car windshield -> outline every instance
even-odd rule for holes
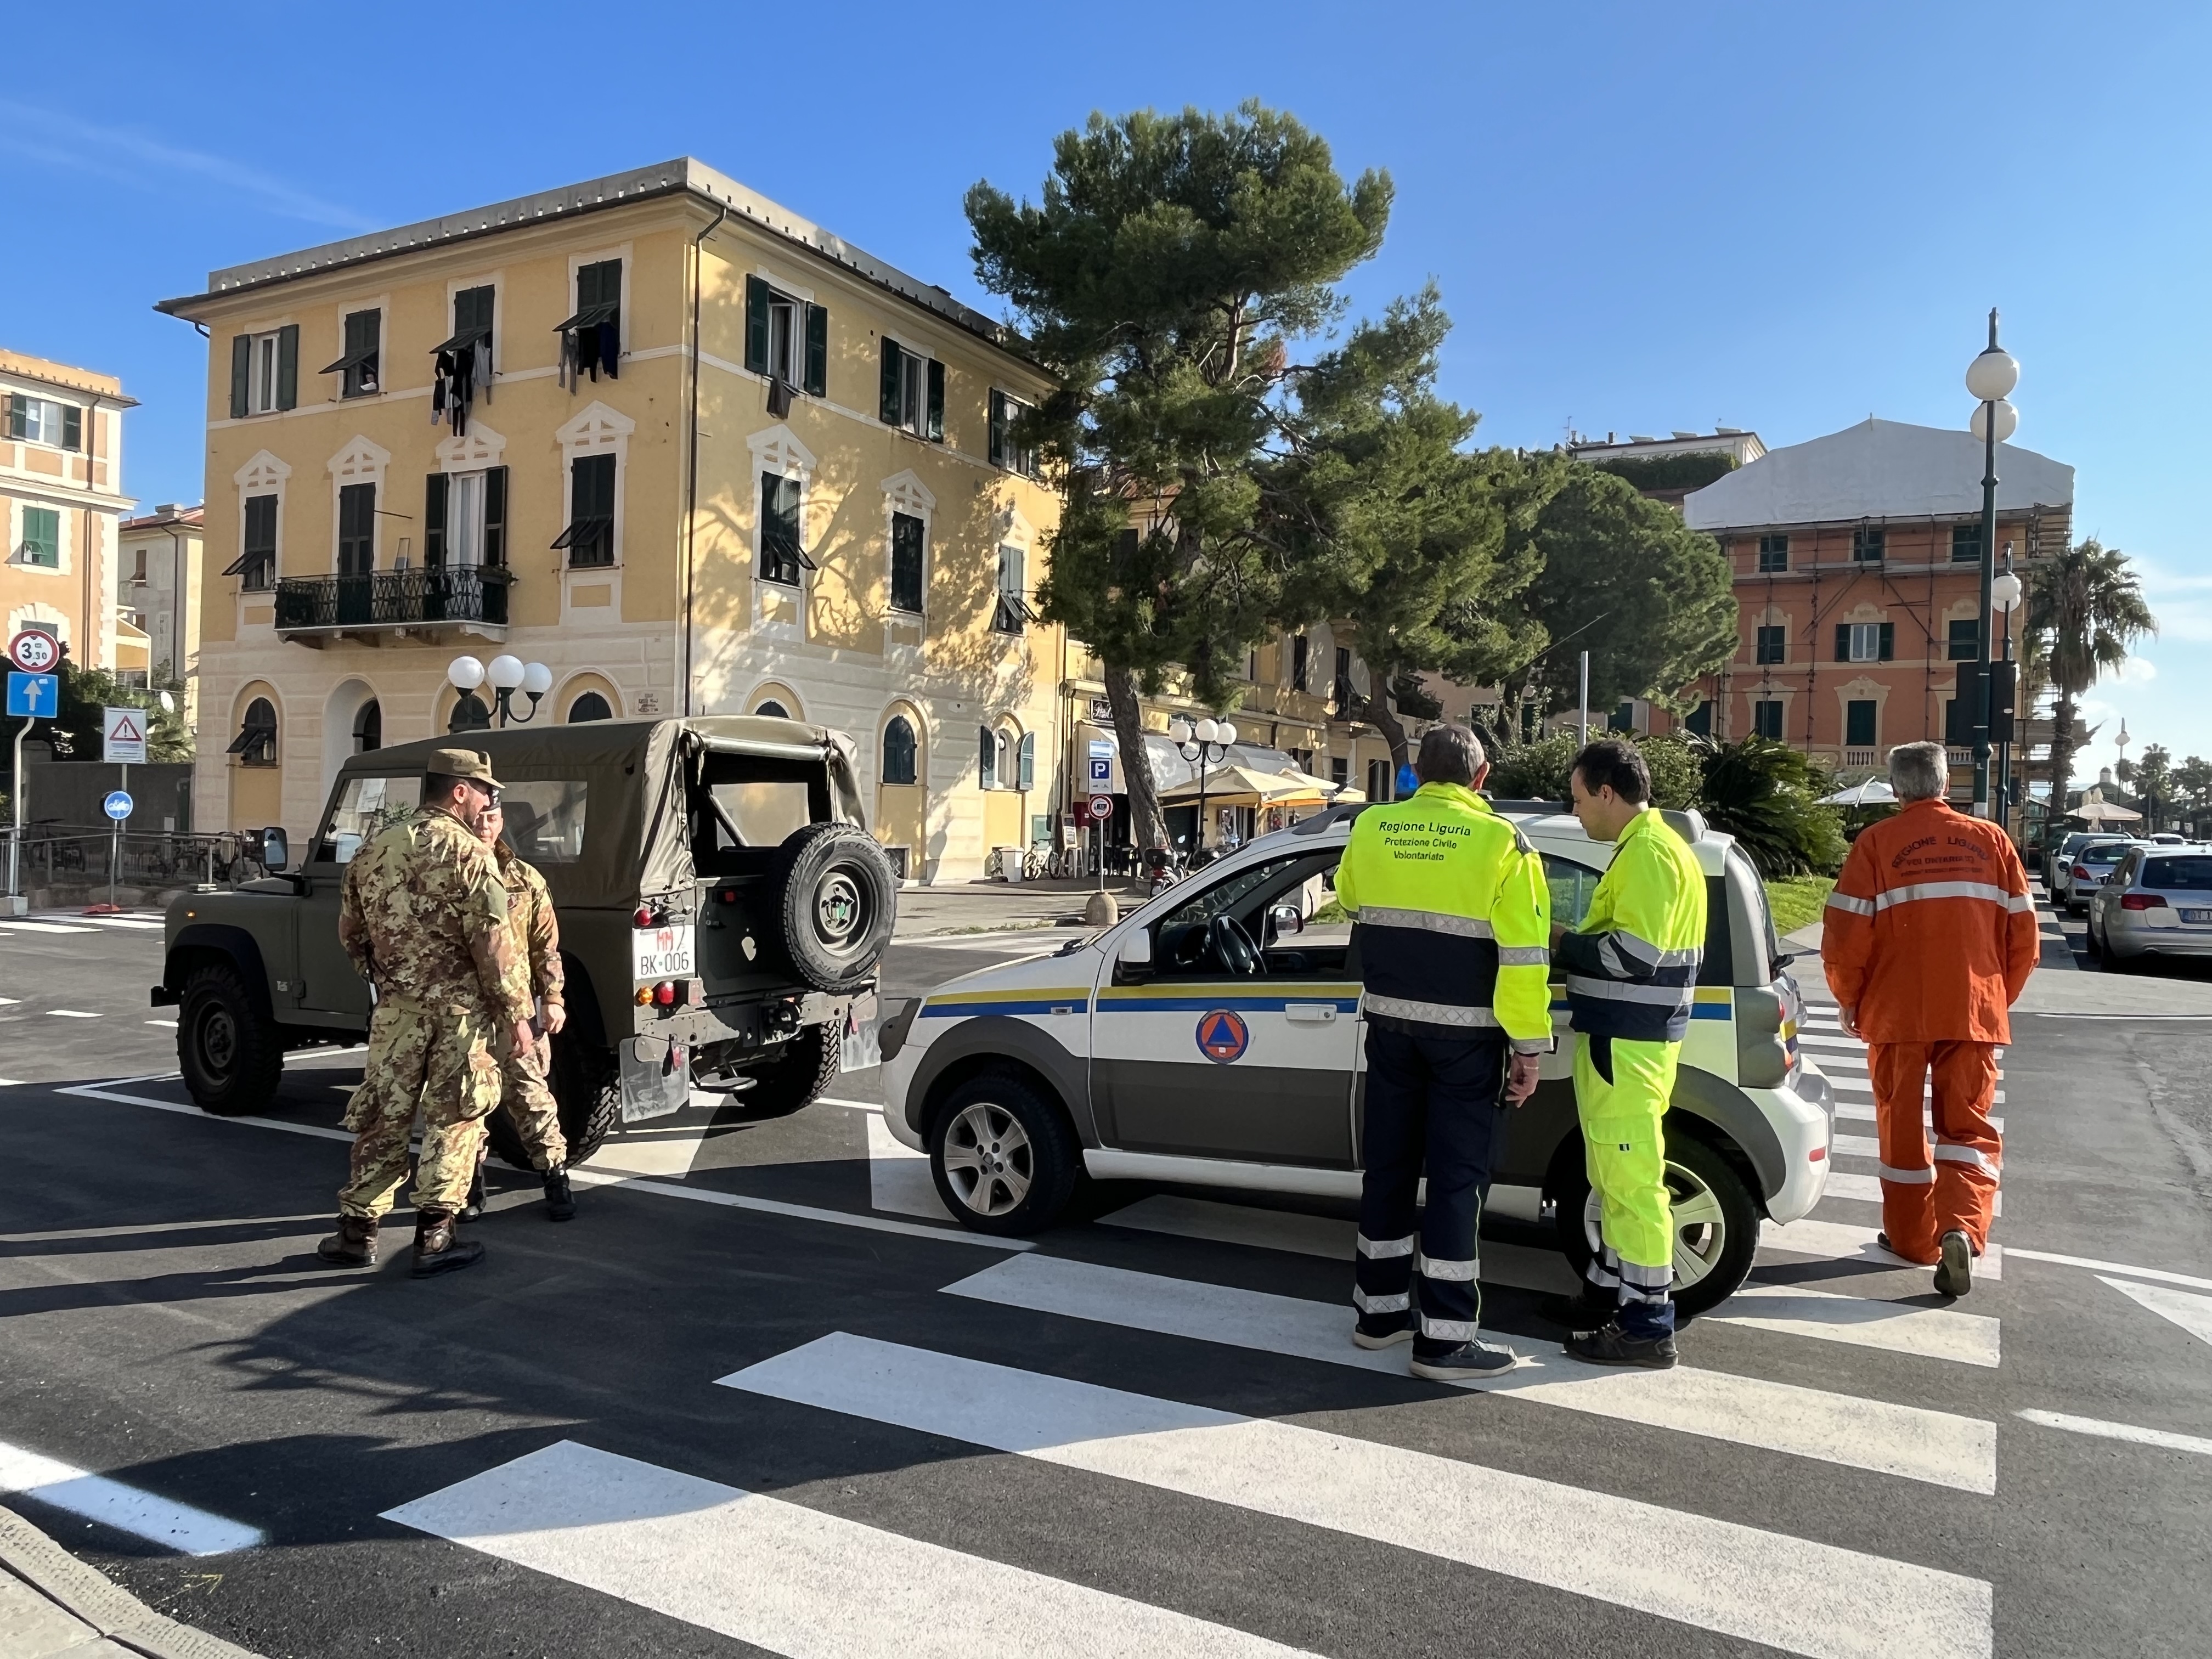
[[[520,858],[532,865],[572,863],[581,856],[586,821],[588,785],[579,780],[532,780],[508,783],[502,790],[503,836]]]
[[[2133,848],[2128,843],[2108,843],[2087,848],[2081,854],[2079,861],[2085,864],[2110,866],[2117,863]]]
[[[2212,891],[2212,856],[2192,856],[2185,857],[2163,857],[2150,860],[2138,885],[2147,889],[2182,891]]]
[[[317,863],[349,863],[363,843],[390,825],[411,814],[419,804],[422,784],[420,776],[402,777],[355,777],[347,781],[314,856]]]

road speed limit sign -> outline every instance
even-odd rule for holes
[[[1103,794],[1095,794],[1090,798],[1088,804],[1090,815],[1094,821],[1104,822],[1113,817],[1114,805],[1112,797]]]
[[[9,641],[9,656],[17,668],[26,673],[44,673],[52,671],[59,659],[60,648],[58,641],[51,635],[34,629],[26,629],[15,634]]]

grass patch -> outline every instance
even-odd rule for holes
[[[1824,877],[1797,877],[1766,880],[1763,883],[1778,933],[1788,934],[1820,920],[1828,896],[1835,884],[1833,878]]]

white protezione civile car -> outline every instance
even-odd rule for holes
[[[1344,806],[1261,838],[1142,905],[1115,926],[1043,954],[957,978],[895,1010],[882,1026],[886,1123],[897,1139],[927,1154],[943,1201],[970,1229],[1026,1235],[1050,1225],[1084,1175],[1284,1194],[1358,1197],[1365,1061],[1360,988],[1350,924],[1333,902],[1333,878],[1359,807]],[[1831,1085],[1796,1042],[1802,1006],[1754,868],[1729,837],[1709,831],[1696,813],[1667,814],[1692,845],[1709,884],[1709,935],[1665,1135],[1677,1237],[1677,1301],[1686,1314],[1704,1311],[1735,1291],[1750,1270],[1762,1217],[1784,1224],[1807,1215],[1825,1191],[1834,1113]],[[1597,1219],[1575,1111],[1565,993],[1555,984],[1553,1014],[1560,1041],[1530,1102],[1504,1115],[1486,1214],[1556,1227],[1560,1249],[1578,1272],[1595,1243]],[[1546,862],[1554,921],[1579,923],[1613,852],[1548,803],[1501,803]]]

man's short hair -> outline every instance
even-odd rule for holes
[[[1590,742],[1575,757],[1571,770],[1582,777],[1585,789],[1593,794],[1601,788],[1609,787],[1622,801],[1641,805],[1650,797],[1650,779],[1647,763],[1634,744],[1613,738]]]
[[[1444,723],[1432,727],[1422,738],[1414,768],[1422,782],[1470,786],[1486,762],[1481,743],[1468,727]]]
[[[452,798],[456,787],[469,781],[450,775],[430,773],[424,776],[422,799],[427,804],[434,804],[448,800]]]
[[[1905,744],[1888,751],[1887,763],[1891,785],[1900,803],[1939,798],[1948,793],[1949,780],[1948,754],[1944,744],[1929,740]]]

